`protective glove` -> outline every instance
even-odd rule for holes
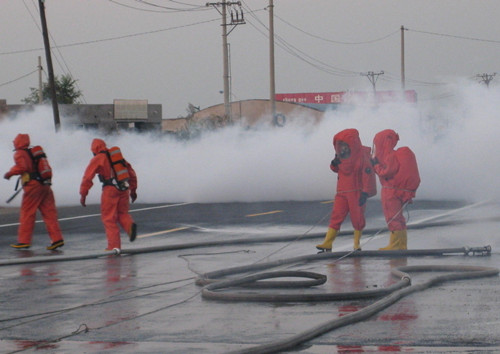
[[[359,199],[359,206],[363,206],[366,202],[368,197],[368,193],[364,192],[362,192]]]
[[[336,154],[334,159],[331,161],[331,165],[334,167],[336,167],[341,164],[341,161],[337,154]]]
[[[8,179],[10,179],[12,175],[8,172],[4,174],[4,179],[10,180]]]
[[[80,204],[84,207],[86,207],[86,196],[81,195],[80,202]]]
[[[21,176],[21,182],[23,186],[27,184],[31,179],[31,177],[29,173],[23,173]]]
[[[134,203],[137,198],[137,193],[135,191],[131,191],[130,195],[131,199],[131,202]]]
[[[372,165],[373,166],[374,166],[380,162],[378,161],[377,157],[376,157],[372,159],[370,159],[370,161]]]

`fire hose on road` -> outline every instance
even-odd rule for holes
[[[241,349],[235,353],[273,353],[288,350],[338,328],[364,320],[388,307],[408,295],[448,281],[499,275],[499,269],[475,266],[447,265],[415,266],[400,267],[392,269],[392,275],[399,279],[396,283],[385,288],[358,292],[315,294],[244,294],[225,290],[232,287],[276,288],[286,288],[309,287],[325,283],[327,277],[318,273],[298,271],[283,271],[255,274],[238,279],[220,280],[221,277],[237,274],[253,272],[280,266],[332,259],[337,260],[349,257],[399,258],[404,257],[473,255],[490,256],[491,246],[469,247],[439,249],[332,252],[314,254],[267,262],[229,268],[207,273],[197,278],[196,285],[203,285],[202,298],[225,301],[293,302],[308,301],[332,301],[377,298],[382,298],[358,311],[315,326],[297,335],[270,343]],[[128,254],[126,249],[84,255],[70,256],[33,257],[25,259],[13,259],[1,261],[0,266],[30,263],[38,263],[76,260]],[[421,284],[411,285],[410,272],[437,272],[449,272],[449,273],[435,277]],[[172,246],[158,247],[153,252],[188,248],[187,244]],[[310,280],[294,281],[269,281],[265,279],[290,278],[306,278]],[[137,249],[129,254],[141,254]],[[149,247],[145,253],[153,251]]]
[[[255,269],[257,265],[244,267],[239,267],[208,273],[197,279],[197,285],[207,284],[202,291],[202,296],[207,299],[223,301],[289,302],[330,301],[349,300],[384,297],[358,311],[315,326],[293,336],[270,343],[239,350],[231,353],[274,353],[292,349],[313,339],[338,328],[364,320],[383,310],[406,296],[449,281],[496,276],[500,273],[497,268],[476,266],[450,265],[423,265],[398,267],[391,270],[391,274],[399,280],[391,286],[381,289],[361,291],[357,292],[309,294],[300,293],[290,294],[262,294],[227,291],[230,287],[266,287],[293,288],[301,286],[321,285],[327,278],[317,273],[294,271],[283,271],[263,273],[236,279],[217,281],[213,277],[245,272],[250,269]],[[448,272],[432,278],[420,284],[412,285],[410,274],[417,272]],[[296,277],[309,278],[313,280],[300,282],[294,281],[273,282],[267,281],[259,284],[259,281],[278,277]],[[470,250],[464,254],[488,255],[491,250],[490,246]],[[283,262],[271,262],[264,264],[269,267],[285,263]],[[363,253],[368,256],[367,252],[353,252],[359,256]],[[385,251],[388,252],[403,253],[407,251]],[[422,254],[426,251],[422,250],[416,253]],[[217,291],[227,289],[223,292]]]
[[[402,280],[399,281],[407,284],[404,287],[393,292],[372,304],[367,306],[360,310],[321,324],[291,337],[276,341],[271,343],[240,350],[233,353],[247,354],[252,353],[274,353],[292,349],[304,343],[335,329],[355,323],[366,319],[395,303],[404,297],[409,295],[449,281],[494,276],[498,275],[499,270],[495,268],[472,266],[448,265],[428,265],[424,266],[410,266],[394,268],[391,273]],[[447,274],[434,277],[418,285],[411,285],[411,279],[408,273],[412,272],[452,272]],[[344,299],[353,299],[345,297]]]

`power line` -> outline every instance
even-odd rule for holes
[[[281,37],[274,35],[279,39],[278,46],[293,56],[316,68],[317,69],[332,75],[345,76],[343,77],[354,75],[353,71],[333,67],[314,58],[295,47]],[[380,38],[361,42],[348,42],[332,40],[312,34],[294,25],[275,14],[273,15],[289,26],[311,37],[336,44],[345,44],[349,45],[358,44],[367,44],[383,40],[399,32],[398,30],[392,32],[387,35]],[[476,38],[460,36],[449,35],[430,32],[413,30],[414,31],[429,34],[445,36],[463,39],[499,43],[500,41],[493,41]],[[448,83],[436,82],[430,82],[412,79],[408,79],[408,81],[415,85],[428,86],[438,86],[445,85]],[[249,8],[247,10],[258,23],[264,28],[268,30],[266,26],[254,15],[252,10]],[[255,29],[265,36],[267,36],[264,32],[257,28],[253,23],[249,22]],[[388,78],[380,78],[384,81],[396,81],[395,78],[390,77]],[[246,5],[246,1],[242,0],[242,3]],[[409,30],[406,27],[405,30]]]
[[[343,77],[353,77],[358,75],[359,71],[355,71],[334,67],[321,61],[318,59],[314,58],[303,51],[295,47],[278,35],[274,35],[279,39],[277,45],[286,52],[304,62],[319,70],[332,75]],[[438,86],[447,85],[447,83],[439,82],[430,82],[408,78],[407,81],[417,86]],[[255,12],[248,8],[247,11],[266,31],[267,29],[266,25],[261,22],[253,13]],[[379,77],[383,81],[394,82],[399,81],[399,77],[394,77],[389,75],[389,77]],[[266,33],[258,28],[250,21],[247,22],[264,36],[268,37]],[[378,40],[382,40],[399,32],[399,30],[397,30]],[[349,44],[347,41],[345,44]],[[364,42],[358,42],[361,44]],[[386,71],[384,74],[388,74]]]
[[[311,37],[322,40],[326,42],[337,44],[348,45],[354,45],[369,44],[381,41],[386,39],[400,32],[399,31],[399,30],[394,31],[382,37],[375,39],[365,41],[355,42],[350,42],[334,40],[329,39],[316,35],[310,33],[304,30],[303,30],[289,22],[280,17],[276,15],[275,16],[275,17],[282,21],[282,22],[295,29]]]
[[[188,4],[174,1],[171,2],[175,3],[190,6],[192,8],[187,9],[183,9],[175,8],[159,5],[156,4],[148,1],[142,0],[135,0],[136,2],[145,4],[154,7],[177,11],[188,11],[199,10],[204,9],[202,10],[207,10],[205,6],[199,5]]]
[[[193,4],[179,1],[171,0],[167,0],[167,1],[178,4],[188,6],[196,7],[200,7],[200,5],[197,4]],[[204,5],[201,5],[201,7],[202,6]]]
[[[210,22],[219,21],[219,19],[212,19],[210,20],[202,21],[190,24],[171,27],[163,29],[147,31],[148,32],[142,32],[126,35],[119,36],[87,41],[71,43],[63,45],[58,45],[57,48],[65,48],[83,45],[93,44],[102,42],[118,40],[141,36],[151,34],[174,30],[182,28],[189,27],[201,24],[210,23]],[[0,55],[7,55],[20,54],[29,52],[40,51],[44,48],[34,48],[32,49],[28,49],[6,52],[0,52]],[[51,48],[55,48],[54,46]]]
[[[36,69],[32,71],[17,78],[4,83],[1,83],[0,86],[4,86],[20,80],[31,75],[32,74],[38,71],[38,69]]]
[[[414,30],[406,28],[405,27],[406,30],[411,31],[418,33],[426,34],[431,35],[445,37],[460,39],[475,41],[485,42],[492,43],[500,44],[500,41],[496,40],[481,39],[479,38],[470,37],[462,36],[447,34],[433,32],[418,30]]]
[[[116,5],[117,5],[138,11],[148,12],[161,13],[173,13],[184,12],[201,11],[205,11],[207,10],[204,6],[198,5],[187,4],[179,2],[176,3],[189,6],[193,6],[190,8],[185,8],[185,9],[163,6],[159,5],[146,1],[139,0],[135,0],[135,1],[150,7],[160,8],[165,10],[154,10],[143,8],[136,7],[129,5],[124,4],[119,2],[115,0],[107,0]]]
[[[55,40],[50,31],[47,30],[49,36],[50,36],[51,41],[56,45],[50,48],[52,53],[52,49],[56,49],[58,54],[55,58],[57,62],[63,73],[67,73],[74,81],[76,88],[81,92],[81,96],[84,103],[87,103],[84,95],[72,73],[64,57],[59,49]],[[43,32],[29,9],[23,1],[26,8],[36,25],[42,35],[43,35]],[[39,8],[35,5],[34,0],[32,0],[32,4],[36,9],[39,13]],[[58,57],[59,55],[61,62]]]
[[[347,77],[352,77],[359,74],[357,72],[339,68],[332,66],[317,59],[311,56],[305,52],[299,49],[288,42],[282,37],[275,33],[276,45],[291,55],[323,72],[333,75]],[[251,25],[254,28],[266,38],[269,38],[268,33],[269,30],[267,26],[258,19],[255,15],[255,11],[250,10],[252,9],[247,9],[247,14],[257,21],[260,26],[264,28],[267,32],[263,31],[250,21],[249,21],[247,16],[247,23]],[[241,3],[245,4],[245,0]]]
[[[447,85],[447,83],[439,82],[431,82],[413,79],[406,79],[406,81],[411,83],[415,86],[440,86]],[[384,76],[380,78],[381,81],[392,82],[399,82],[400,80],[399,76],[390,72],[384,70]]]

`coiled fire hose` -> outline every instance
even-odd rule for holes
[[[392,275],[400,279],[395,285],[381,290],[378,295],[388,293],[386,296],[362,309],[327,322],[322,323],[293,336],[270,343],[239,350],[230,353],[246,354],[255,353],[275,353],[292,349],[300,345],[335,329],[355,323],[366,319],[383,310],[406,296],[449,281],[494,276],[500,274],[498,269],[489,267],[454,265],[422,265],[398,267],[391,270]],[[356,293],[318,294],[311,297],[305,297],[302,301],[351,300],[357,298],[362,298],[376,296],[374,291],[364,291]],[[420,284],[412,285],[410,276],[411,272],[450,272],[432,278]],[[215,283],[203,288],[205,298],[213,290],[221,288],[220,283]],[[284,298],[283,296],[266,296],[273,301],[300,301],[297,297]],[[244,299],[230,294],[224,300],[240,301]],[[244,285],[246,281],[255,281],[251,276],[240,280],[238,285]],[[266,275],[261,275],[259,279],[265,279]],[[235,285],[228,281],[224,285]]]
[[[244,292],[232,290],[231,288],[289,288],[308,287],[323,284],[326,280],[326,276],[317,273],[298,271],[281,271],[260,273],[235,279],[219,280],[220,277],[276,267],[299,262],[332,258],[336,259],[346,255],[345,252],[333,252],[292,258],[270,262],[229,268],[203,274],[197,278],[196,285],[203,285],[202,294],[203,298],[211,300],[228,301],[275,302],[293,302],[332,301],[377,298],[382,298],[358,311],[318,325],[308,330],[290,337],[267,344],[239,350],[233,353],[274,353],[292,349],[299,345],[338,328],[364,320],[388,307],[404,297],[416,292],[422,291],[436,285],[449,281],[494,276],[500,274],[497,268],[475,266],[453,265],[428,265],[396,267],[391,270],[391,275],[400,280],[386,288],[344,293],[299,293],[283,294]],[[349,257],[378,256],[411,256],[448,255],[461,253],[467,255],[491,255],[491,246],[469,248],[432,250],[374,251],[365,251],[349,252]],[[412,285],[410,274],[414,272],[447,272],[447,274],[436,276],[420,284]],[[311,280],[295,281],[269,281],[265,279],[284,278],[307,278]]]

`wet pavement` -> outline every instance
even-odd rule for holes
[[[332,206],[331,202],[311,202],[133,205],[132,214],[139,227],[139,238],[132,244],[122,235],[122,255],[115,256],[104,253],[106,242],[99,214],[99,206],[58,208],[66,244],[59,252],[45,251],[49,241],[42,223],[37,223],[32,247],[27,251],[13,250],[7,245],[15,241],[18,215],[16,209],[0,209],[0,277],[1,281],[0,352],[95,353],[111,352],[150,353],[223,353],[241,350],[285,339],[327,322],[354,313],[379,299],[349,299],[325,302],[236,302],[207,300],[201,297],[202,287],[195,284],[195,279],[208,272],[317,254],[314,246],[322,240]],[[407,296],[367,319],[326,333],[295,348],[292,352],[311,353],[359,352],[500,352],[500,277],[489,277],[446,282]],[[288,289],[246,289],[237,291],[268,294],[352,292],[384,288],[398,281],[389,273],[393,267],[421,265],[462,265],[500,268],[499,236],[500,204],[496,202],[469,204],[459,202],[417,201],[405,213],[412,226],[408,233],[408,249],[433,249],[492,246],[491,255],[397,256],[332,258],[284,264],[265,271],[288,270],[313,272],[328,276],[326,283],[310,288]],[[370,200],[367,209],[367,228],[362,239],[362,251],[375,250],[388,244],[388,236],[378,200]],[[353,236],[348,232],[338,236],[334,244],[334,251],[351,251]],[[413,286],[436,276],[429,271],[411,274]],[[57,261],[82,255],[89,255],[88,259]],[[53,257],[53,262],[29,262],[40,258]],[[351,231],[350,221],[345,221],[342,230]]]

